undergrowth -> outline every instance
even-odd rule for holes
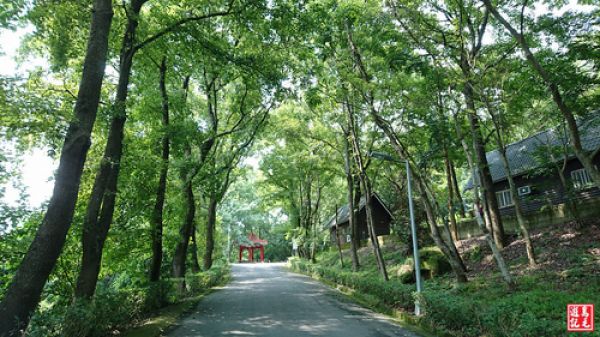
[[[376,299],[379,305],[404,312],[410,315],[414,310],[415,299],[420,302],[422,315],[414,320],[419,325],[433,331],[442,336],[478,336],[543,337],[568,336],[566,329],[566,306],[571,303],[600,303],[600,281],[598,275],[574,275],[565,281],[564,274],[540,271],[517,277],[517,288],[510,291],[496,273],[473,278],[465,285],[457,285],[451,275],[425,280],[422,294],[416,295],[414,284],[403,284],[392,272],[390,281],[385,282],[378,273],[373,259],[367,255],[363,256],[361,272],[351,272],[349,259],[342,269],[337,252],[326,252],[317,257],[318,264],[296,258],[289,259],[290,269],[351,288],[360,293]],[[384,252],[389,269],[394,270],[395,265],[404,263],[405,259],[392,252]],[[600,332],[590,333],[577,333],[572,336],[600,336]]]
[[[57,302],[52,296],[47,296],[31,319],[27,333],[27,337],[52,337],[56,336],[83,337],[101,337],[116,334],[134,325],[158,309],[171,304],[178,303],[188,298],[196,296],[223,282],[229,275],[229,267],[225,265],[215,265],[209,271],[186,275],[186,291],[179,290],[180,279],[165,279],[153,284],[147,283],[138,284],[125,275],[121,275],[99,282],[95,295],[92,300],[79,300],[72,303]]]

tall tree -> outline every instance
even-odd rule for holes
[[[525,243],[529,266],[534,267],[537,265],[533,245],[529,234],[528,223],[524,215],[520,198],[507,155],[507,147],[503,137],[505,133],[506,124],[503,120],[502,114],[495,109],[487,97],[483,97],[495,128],[494,135],[498,146],[498,150],[509,186],[510,195],[513,202],[518,225]]]
[[[499,249],[496,245],[488,228],[486,227],[482,216],[483,206],[481,202],[481,197],[479,189],[479,181],[474,179],[473,183],[474,187],[474,211],[477,224],[490,248],[495,259],[500,272],[504,280],[509,287],[514,287],[514,280]],[[475,164],[471,154],[470,149],[462,133],[461,127],[457,123],[455,124],[457,137],[461,142],[467,161],[468,167],[475,178],[476,171]]]
[[[453,242],[445,242],[439,232],[436,219],[436,214],[437,204],[430,189],[413,168],[411,171],[423,196],[423,200],[431,230],[432,238],[449,260],[453,270],[459,282],[467,282],[466,270],[461,258]],[[368,112],[376,124],[387,136],[400,157],[406,160],[410,160],[406,148],[401,145],[401,143],[388,122],[381,117],[376,107],[376,100],[373,88],[372,86],[367,86],[366,90],[361,94],[366,103]],[[371,84],[373,77],[368,71],[363,59],[361,52],[355,42],[349,26],[347,25],[347,36],[351,57],[356,67],[359,76],[367,85]]]
[[[366,166],[356,130],[356,123],[353,109],[351,105],[347,104],[345,108],[347,117],[350,140],[353,150],[354,160],[358,169],[361,188],[362,193],[365,198],[365,204],[367,227],[376,258],[378,269],[382,277],[386,282],[389,279],[384,259],[378,241],[373,218],[372,199],[373,195],[371,183],[366,172]],[[351,33],[348,26],[348,39],[352,40]]]
[[[202,20],[218,16],[230,15],[231,7],[231,2],[228,9],[200,16],[191,16],[181,20],[138,43],[136,33],[139,23],[141,7],[149,0],[134,0],[124,9],[127,13],[127,23],[121,46],[119,69],[119,77],[115,99],[112,108],[112,118],[103,158],[96,176],[88,204],[84,221],[82,240],[83,252],[81,267],[74,296],[81,298],[90,298],[94,293],[101,264],[102,252],[108,231],[112,222],[118,190],[118,180],[120,169],[120,163],[123,152],[124,136],[124,129],[127,116],[126,109],[130,78],[135,54],[142,48],[159,38],[173,31],[185,23]]]
[[[521,26],[519,31],[493,6],[490,0],[481,0],[484,4],[486,8],[510,33],[520,46],[530,64],[535,71],[541,78],[551,95],[554,102],[563,116],[566,122],[568,134],[575,154],[590,176],[596,186],[600,186],[600,170],[593,164],[593,153],[588,153],[583,147],[579,130],[572,108],[566,103],[556,79],[552,78],[549,73],[532,51],[523,32],[523,9],[520,18]],[[524,1],[522,8],[524,9],[528,1]]]
[[[135,0],[124,10],[132,12],[128,15],[126,29],[122,41],[119,66],[119,77],[116,96],[113,105],[113,116],[104,153],[88,203],[83,227],[82,240],[83,253],[80,272],[77,281],[77,286],[75,290],[75,296],[79,298],[89,298],[94,294],[97,280],[100,270],[103,246],[112,220],[117,191],[117,183],[122,153],[124,134],[124,126],[126,118],[126,107],[131,70],[133,65],[133,58],[136,51],[136,32],[141,8],[148,0]]]
[[[417,46],[425,49],[432,60],[439,68],[444,68],[441,64],[450,63],[459,70],[455,73],[452,68],[444,71],[453,71],[453,75],[461,80],[456,84],[461,90],[470,126],[473,146],[478,168],[478,175],[484,195],[485,214],[497,245],[500,249],[504,247],[505,241],[504,231],[497,201],[495,195],[494,187],[486,156],[485,139],[482,134],[481,123],[477,114],[476,98],[474,88],[474,70],[481,55],[484,37],[487,29],[489,15],[487,11],[482,12],[478,9],[474,0],[457,3],[450,1],[433,1],[422,3],[406,4],[402,1],[391,2],[391,9],[400,26]],[[432,8],[438,15],[434,16],[428,15],[424,7]]]
[[[105,69],[109,35],[113,14],[111,0],[94,0],[90,28],[82,75],[74,111],[74,118],[70,124],[63,145],[52,198],[35,238],[19,267],[0,305],[0,336],[20,336],[28,323],[30,316],[38,304],[42,290],[62,250],[68,230],[72,221],[84,164],[91,141],[90,136],[96,117]]]
[[[156,199],[153,211],[152,218],[151,238],[152,240],[152,257],[149,276],[150,282],[157,282],[160,278],[160,271],[162,263],[162,257],[163,253],[162,246],[163,224],[163,211],[165,200],[167,181],[167,177],[169,165],[170,144],[169,135],[169,101],[166,86],[166,77],[167,59],[164,55],[159,68],[160,74],[159,85],[159,89],[161,96],[161,104],[163,135],[161,141],[161,157],[162,161],[160,167],[159,180],[156,193]]]
[[[360,240],[357,219],[357,214],[356,210],[357,206],[360,202],[360,188],[356,189],[357,182],[354,173],[355,166],[351,156],[351,149],[349,139],[350,135],[350,131],[348,127],[343,128],[343,141],[344,147],[343,151],[344,163],[344,171],[346,178],[347,200],[349,213],[348,213],[351,236],[351,248],[352,268],[354,272],[358,271],[360,267],[360,263],[357,251],[360,246]]]

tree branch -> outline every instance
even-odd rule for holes
[[[172,24],[161,31],[160,31],[141,42],[134,47],[136,51],[143,48],[149,44],[170,33],[174,31],[178,28],[190,22],[194,22],[216,17],[222,16],[226,16],[234,13],[232,10],[233,1],[231,1],[227,10],[213,13],[210,13],[205,15],[188,17],[180,20]]]

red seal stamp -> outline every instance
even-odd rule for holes
[[[567,304],[567,330],[570,332],[594,332],[594,304]]]

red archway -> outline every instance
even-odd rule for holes
[[[241,243],[239,245],[239,262],[242,262],[243,251],[246,250],[248,251],[248,262],[254,262],[254,253],[255,249],[259,249],[260,253],[260,262],[264,262],[264,248],[269,242],[266,240],[259,239],[259,237],[253,233],[250,233],[247,238],[247,242]]]

